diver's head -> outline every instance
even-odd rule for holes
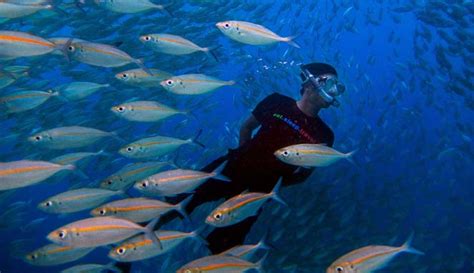
[[[302,87],[300,92],[304,99],[310,100],[321,108],[327,108],[332,105],[339,106],[339,102],[335,99],[345,91],[345,86],[338,81],[337,71],[331,65],[323,63],[312,63],[300,66],[301,71]]]

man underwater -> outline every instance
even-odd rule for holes
[[[227,200],[245,191],[267,193],[271,191],[281,177],[284,186],[304,182],[310,175],[314,169],[298,168],[278,160],[274,154],[278,149],[295,144],[306,143],[323,143],[331,147],[334,142],[334,135],[331,129],[319,118],[318,114],[321,109],[340,105],[336,98],[344,92],[345,88],[343,84],[338,81],[336,70],[330,65],[323,63],[312,63],[301,66],[301,76],[303,83],[300,91],[301,99],[297,101],[289,97],[276,93],[269,95],[259,103],[240,129],[240,139],[238,148],[229,150],[228,154],[217,159],[202,169],[202,171],[211,172],[224,162],[228,161],[222,173],[232,181],[228,183],[211,179],[196,189],[191,200],[185,208],[189,215],[196,207],[206,202],[215,201],[223,198]],[[247,234],[257,219],[258,215],[233,225],[214,229],[206,238],[209,249],[213,254],[218,254],[234,246],[243,244]],[[260,127],[253,138],[252,132]]]

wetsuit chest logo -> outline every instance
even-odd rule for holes
[[[276,113],[275,112],[272,116],[277,119],[282,121],[286,124],[291,128],[297,132],[304,138],[308,140],[312,143],[316,143],[316,140],[305,130],[299,125],[297,124],[292,120],[286,117],[282,114]]]

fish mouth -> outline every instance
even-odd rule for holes
[[[218,28],[222,28],[223,26],[223,22],[219,22],[214,25]]]

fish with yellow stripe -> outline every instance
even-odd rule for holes
[[[50,10],[54,7],[51,5],[45,5],[35,4],[21,3],[23,4],[15,3],[11,3],[8,1],[0,1],[0,18],[10,18],[8,19],[18,18],[30,15],[42,10]]]
[[[144,193],[160,196],[175,196],[184,193],[192,193],[199,186],[207,180],[211,178],[226,182],[230,182],[229,178],[226,177],[219,173],[225,168],[226,161],[211,172],[206,172],[184,169],[171,170],[158,173],[136,183],[134,188]]]
[[[262,268],[262,264],[266,257],[266,255],[260,260],[256,263],[252,263],[236,257],[223,255],[213,255],[211,256],[207,256],[190,262],[186,264],[177,270],[176,273],[226,273],[224,272],[241,273],[246,272],[252,269],[254,269],[260,272],[264,272]]]
[[[164,71],[156,69],[148,69],[148,73],[142,69],[132,69],[130,70],[124,71],[116,74],[115,77],[118,80],[126,84],[131,85],[142,87],[161,87],[161,81],[173,77],[171,73]]]
[[[68,100],[79,100],[87,97],[93,94],[102,88],[106,88],[110,86],[109,84],[99,84],[91,82],[73,82],[65,84],[53,88],[53,90],[57,91],[60,95]]]
[[[170,163],[166,162],[139,162],[137,163],[132,163],[125,166],[118,171],[103,180],[100,185],[101,188],[112,190],[126,190],[136,182],[141,180],[154,174],[158,172]]]
[[[412,235],[401,247],[395,247],[379,245],[373,245],[360,248],[346,254],[334,261],[327,269],[326,273],[369,273],[385,267],[387,263],[393,259],[394,257],[403,252],[420,255],[424,255],[424,253],[411,247]]]
[[[104,189],[94,188],[81,188],[67,191],[50,197],[38,204],[38,208],[45,212],[50,213],[58,213],[56,214],[77,212],[95,207],[105,202],[112,197],[117,196],[124,195],[124,191],[113,191]]]
[[[6,109],[6,113],[18,113],[27,111],[38,107],[44,103],[52,97],[58,96],[59,92],[47,91],[27,90],[29,91],[21,91],[9,94],[5,96],[0,97],[0,105],[3,105]]]
[[[342,159],[346,159],[353,163],[351,157],[357,150],[345,154],[338,151],[326,145],[322,144],[297,144],[295,145],[291,145],[277,150],[274,154],[278,159],[288,164],[297,166],[306,167],[325,167],[330,165]]]
[[[251,245],[238,245],[227,250],[223,252],[219,253],[219,255],[223,255],[232,256],[246,260],[251,260],[253,257],[260,249],[267,250],[269,249],[269,247],[265,241],[266,241],[266,234],[257,244]]]
[[[289,44],[297,48],[301,47],[293,41],[294,37],[282,37],[265,27],[254,23],[242,21],[223,21],[216,24],[217,28],[225,35],[234,40],[245,44],[256,45],[266,45],[273,44],[279,42],[284,42]]]
[[[144,12],[149,10],[156,9],[166,12],[168,14],[170,14],[168,10],[166,10],[166,6],[160,5],[155,4],[148,0],[93,0],[97,5],[108,10],[120,13],[135,13]]]
[[[150,34],[144,35],[140,37],[140,41],[145,45],[157,52],[173,55],[186,55],[191,54],[198,51],[203,52],[211,56],[217,60],[217,57],[214,53],[215,48],[201,47],[194,43],[182,37],[177,35],[168,34],[162,33],[164,34]]]
[[[141,233],[144,233],[158,248],[163,249],[159,239],[152,230],[158,221],[158,218],[152,221],[144,227],[125,219],[110,217],[94,217],[73,222],[49,233],[47,237],[52,242],[60,245],[78,247],[94,247],[107,245],[119,242]]]
[[[234,85],[236,81],[225,81],[212,77],[202,74],[188,74],[172,77],[161,82],[162,87],[166,90],[172,93],[180,95],[198,95],[208,93],[213,91],[221,87]]]
[[[135,64],[148,73],[151,74],[151,72],[144,66],[142,61],[134,58],[125,52],[113,46],[105,44],[83,41],[79,41],[77,42],[73,41],[67,48],[68,52],[72,58],[80,62],[95,66],[104,67],[120,67],[131,63]]]
[[[90,145],[104,138],[108,137],[112,137],[119,138],[115,133],[107,132],[92,128],[79,126],[65,126],[43,131],[35,134],[28,138],[29,142],[40,147],[52,149],[63,149],[78,148]]]
[[[191,232],[170,231],[164,230],[159,231],[155,231],[156,236],[159,238],[163,245],[163,249],[159,249],[154,246],[152,241],[142,235],[138,235],[125,241],[110,251],[108,256],[112,259],[121,262],[130,262],[148,259],[160,255],[164,254],[172,250],[184,241],[189,238],[195,239],[207,246],[207,243],[204,239],[200,237],[198,230]]]
[[[98,207],[91,211],[91,215],[97,217],[112,216],[132,221],[138,223],[147,222],[171,211],[176,211],[185,217],[188,217],[185,211],[185,207],[190,200],[190,197],[175,205],[158,200],[140,197],[141,198],[129,198],[111,202]]]
[[[64,45],[57,45],[47,40],[37,36],[28,33],[15,31],[0,31],[0,58],[11,58],[26,57],[37,56],[47,54],[52,52],[56,50],[60,50],[64,52],[66,47],[70,44],[68,42]]]
[[[196,136],[196,137],[188,139],[180,139],[171,137],[163,136],[158,136],[140,139],[125,146],[120,149],[119,152],[122,155],[129,158],[152,158],[162,156],[173,152],[183,145],[188,144],[195,144],[204,147],[204,145],[198,142],[198,138],[202,132],[201,129]]]
[[[63,165],[42,161],[21,160],[10,162],[0,163],[0,191],[19,188],[29,186],[40,182],[63,170],[73,170],[76,168],[72,165]]]
[[[236,224],[248,218],[249,217],[257,215],[259,210],[267,200],[272,199],[286,206],[288,205],[278,196],[278,192],[282,183],[281,178],[270,193],[261,193],[253,192],[240,194],[226,201],[211,212],[205,221],[208,224],[217,227],[223,227]]]
[[[129,102],[118,105],[111,108],[111,111],[118,116],[126,119],[130,121],[145,122],[156,122],[175,115],[180,114],[186,114],[186,112],[180,111],[177,110],[155,101],[132,101],[134,102]]]
[[[85,256],[95,248],[74,248],[70,246],[63,246],[55,244],[48,244],[25,255],[24,260],[28,263],[32,265],[39,266],[50,266],[62,264],[71,262],[79,259]]]

